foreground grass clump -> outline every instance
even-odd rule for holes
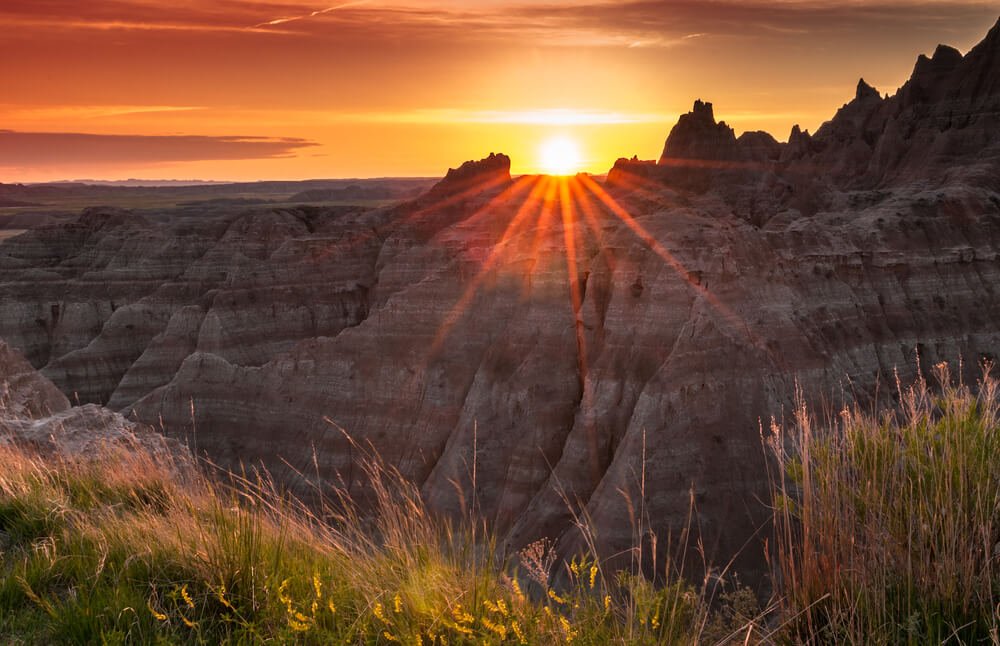
[[[974,393],[963,385],[953,385],[945,364],[939,365],[936,376],[943,389],[935,395],[923,380],[900,394],[900,412],[877,417],[852,409],[841,412],[839,423],[818,430],[803,405],[797,410],[795,432],[785,440],[776,426],[774,443],[781,467],[774,494],[777,541],[776,572],[784,606],[782,614],[790,640],[815,643],[876,644],[1000,643],[1000,427],[998,382],[986,375]]]
[[[716,642],[738,633],[740,643],[754,626],[748,615],[753,595],[732,593],[739,602],[714,613],[704,592],[682,582],[656,587],[635,574],[619,573],[606,577],[600,562],[580,556],[564,567],[555,566],[546,544],[538,544],[521,555],[528,574],[518,576],[511,564],[497,564],[489,541],[429,516],[416,489],[394,472],[370,462],[366,515],[344,494],[320,514],[279,493],[268,479],[228,476],[221,481],[184,468],[157,463],[140,452],[111,448],[103,458],[84,461],[53,461],[16,448],[0,447],[0,642],[18,644],[217,644],[297,643],[310,644],[522,644],[693,643],[712,633]],[[565,583],[556,588],[549,583],[556,571]]]

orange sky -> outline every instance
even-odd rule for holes
[[[620,155],[656,158],[676,117],[698,97],[715,103],[716,114],[738,130],[766,129],[783,141],[794,122],[813,130],[851,97],[859,77],[891,93],[907,78],[917,55],[944,41],[965,51],[985,34],[1000,13],[1000,2],[876,2],[681,0],[568,3],[561,0],[381,1],[314,4],[284,0],[149,1],[144,0],[2,0],[0,14],[0,182],[125,178],[274,179],[442,175],[448,167],[497,151],[512,155],[515,173],[537,171],[539,143],[554,135],[567,135],[579,143],[586,171],[605,172]]]

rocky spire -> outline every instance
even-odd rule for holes
[[[878,92],[874,87],[870,85],[862,78],[858,81],[855,100],[860,101],[870,97],[881,98]]]
[[[691,112],[681,116],[668,137],[659,164],[668,163],[670,159],[705,160],[718,161],[735,159],[737,155],[736,137],[733,129],[724,122],[716,123],[712,103],[699,100],[695,101]]]

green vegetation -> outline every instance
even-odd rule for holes
[[[4,643],[43,644],[217,644],[297,643],[312,644],[582,644],[691,642],[704,631],[745,634],[747,620],[739,611],[756,605],[747,591],[731,592],[726,614],[711,611],[703,593],[684,583],[656,587],[641,577],[620,573],[608,578],[595,560],[583,557],[557,568],[549,544],[537,543],[520,555],[521,572],[495,562],[490,542],[470,528],[460,530],[427,514],[416,489],[374,459],[367,464],[371,484],[366,494],[375,511],[362,517],[353,501],[344,495],[326,506],[323,519],[280,492],[266,478],[229,476],[225,483],[168,465],[122,450],[110,450],[100,461],[51,463],[19,449],[0,448],[0,630]],[[558,571],[566,585],[550,586],[550,575]]]
[[[776,561],[783,616],[790,637],[802,641],[843,644],[1000,644],[1000,428],[998,383],[987,375],[974,393],[963,385],[952,385],[946,364],[940,364],[936,376],[943,389],[935,396],[923,381],[900,393],[900,412],[876,417],[854,409],[841,412],[839,424],[817,430],[804,406],[798,408],[794,435],[784,442],[778,428],[773,439],[782,468],[775,489]]]
[[[986,379],[975,394],[963,386],[947,386],[934,397],[923,382],[902,394],[902,413],[877,417],[844,410],[838,423],[820,431],[802,406],[787,438],[778,426],[770,440],[778,460],[774,480],[775,536],[771,539],[775,600],[764,612],[745,587],[686,583],[672,564],[660,568],[657,586],[632,570],[612,572],[590,552],[558,566],[549,543],[538,542],[507,562],[498,562],[493,543],[480,524],[448,522],[428,514],[416,489],[369,454],[364,506],[342,493],[316,511],[281,493],[268,478],[250,474],[207,477],[189,466],[161,464],[131,450],[111,448],[98,460],[53,462],[16,448],[0,447],[0,634],[4,643],[21,644],[561,644],[823,643],[856,644],[999,643],[997,605],[1000,601],[1000,438],[997,434],[1000,396],[996,382]]]

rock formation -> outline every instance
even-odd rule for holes
[[[692,111],[681,117],[668,136],[659,164],[666,165],[682,160],[710,162],[715,161],[735,161],[739,156],[737,150],[737,141],[734,130],[723,122],[716,123],[712,104],[699,100],[695,101]]]
[[[482,187],[492,186],[498,182],[510,182],[511,159],[503,154],[490,153],[488,157],[478,161],[468,161],[464,163],[457,169],[449,169],[444,179],[428,191],[429,197],[448,193],[454,193]]]
[[[141,219],[123,211],[89,210],[73,222],[42,227],[0,244],[0,333],[74,401],[104,403],[182,437],[197,429],[198,447],[225,465],[261,462],[292,484],[299,481],[287,464],[313,472],[313,454],[322,474],[363,490],[354,449],[337,427],[372,446],[419,485],[433,506],[452,511],[473,505],[496,526],[511,549],[548,535],[570,551],[577,540],[569,507],[586,510],[608,555],[632,544],[636,514],[651,520],[660,537],[681,535],[693,500],[692,532],[704,540],[710,561],[725,562],[735,553],[759,562],[760,548],[751,541],[767,516],[761,502],[767,482],[758,424],[789,409],[797,383],[815,403],[890,397],[896,371],[903,383],[936,361],[963,359],[969,379],[978,359],[998,356],[1000,343],[1000,26],[960,60],[947,47],[918,62],[912,80],[889,99],[860,82],[853,99],[812,136],[796,128],[786,145],[758,132],[736,137],[702,102],[673,129],[660,163],[620,159],[603,186],[584,176],[562,185],[540,178],[509,178],[510,160],[501,154],[463,165],[415,201],[382,209],[252,207],[208,214],[184,210]]]
[[[0,340],[0,447],[11,444],[50,456],[77,459],[96,457],[115,447],[141,451],[166,464],[185,470],[194,466],[189,453],[176,442],[165,438],[150,427],[126,420],[120,415],[94,404],[72,408],[69,401],[51,382],[35,371],[23,357],[4,342]]]

